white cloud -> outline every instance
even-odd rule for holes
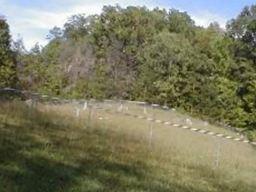
[[[118,4],[122,6],[134,5],[138,5],[142,6],[145,5],[150,8],[156,7],[157,4],[146,1],[124,0],[104,0],[100,1],[90,0],[78,0],[72,1],[64,0],[60,0],[54,1],[59,5],[57,10],[50,8],[49,10],[41,9],[38,7],[30,8],[32,7],[23,7],[16,5],[12,4],[7,0],[0,0],[0,14],[2,10],[2,12],[7,18],[10,25],[11,32],[14,39],[17,38],[18,34],[23,37],[24,42],[26,47],[29,49],[37,42],[44,45],[48,42],[45,38],[49,30],[55,26],[62,27],[68,17],[74,14],[80,13],[84,13],[87,15],[100,13],[103,5],[113,5]],[[221,27],[225,27],[226,19],[214,14],[207,12],[202,12],[191,16],[195,21],[197,25],[208,26],[211,22],[216,21],[220,23]]]
[[[14,39],[18,37],[22,36],[26,47],[29,49],[37,42],[38,42],[44,46],[47,42],[45,38],[49,30],[55,26],[60,26],[61,28],[67,19],[67,18],[74,14],[80,13],[84,13],[87,15],[100,13],[103,5],[114,5],[118,3],[123,6],[126,6],[130,4],[137,5],[136,1],[131,0],[127,1],[123,0],[119,1],[109,0],[101,1],[101,2],[93,0],[76,0],[73,4],[66,0],[62,1],[58,0],[63,7],[59,7],[57,11],[48,11],[40,10],[40,7],[36,8],[26,8],[12,4],[6,0],[0,0],[0,10],[3,10],[3,14],[7,17],[8,22],[10,25],[11,32]]]
[[[197,25],[205,27],[208,27],[210,23],[211,23],[215,21],[219,23],[220,27],[222,27],[224,30],[227,21],[228,19],[224,17],[218,16],[220,15],[215,14],[206,11],[199,13],[193,15],[192,13],[191,18],[195,21]]]

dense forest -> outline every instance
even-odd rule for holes
[[[152,10],[142,7],[131,7],[123,8],[118,6],[105,6],[100,15],[91,15],[79,14],[70,17],[62,28],[56,27],[49,31],[49,43],[43,47],[37,44],[29,51],[24,48],[22,40],[12,41],[7,22],[4,18],[0,18],[0,87],[13,87],[55,95],[68,98],[92,98],[101,99],[110,98],[119,99],[140,100],[162,104],[181,109],[193,115],[216,122],[221,122],[227,125],[238,127],[247,133],[250,139],[255,138],[256,120],[256,5],[245,7],[238,16],[227,23],[226,29],[222,29],[215,21],[206,28],[197,26],[188,14],[174,9],[168,10],[156,8]]]

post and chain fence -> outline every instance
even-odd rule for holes
[[[256,147],[256,142],[250,141],[242,137],[237,137],[205,129],[197,128],[192,125],[188,125],[188,123],[183,123],[185,124],[175,122],[167,121],[156,118],[156,109],[159,109],[167,111],[175,111],[175,109],[170,108],[166,106],[162,106],[157,104],[151,104],[146,102],[122,100],[118,102],[114,100],[103,100],[99,101],[95,100],[89,100],[83,99],[77,100],[61,99],[57,97],[51,96],[44,94],[10,88],[4,88],[0,90],[0,99],[13,99],[18,98],[24,101],[31,106],[34,107],[36,106],[38,102],[50,104],[55,105],[69,104],[74,106],[75,110],[75,114],[78,118],[80,114],[80,110],[88,110],[89,115],[88,117],[88,121],[91,121],[92,109],[102,109],[111,114],[121,114],[121,115],[139,119],[143,119],[150,122],[150,146],[152,141],[153,131],[154,127],[153,124],[161,124],[165,126],[173,127],[193,132],[198,134],[202,134],[206,135],[217,138],[216,137],[237,142],[250,144]],[[137,105],[142,107],[143,111],[142,110],[143,115],[139,114],[140,115],[127,112],[128,107],[125,107],[126,104],[132,104]],[[153,117],[148,117],[147,110],[150,107],[153,113]],[[112,105],[117,105],[116,110],[111,109]],[[186,121],[191,121],[190,119],[186,119]]]

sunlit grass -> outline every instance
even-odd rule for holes
[[[71,105],[39,105],[37,109],[32,109],[19,102],[6,103],[0,103],[0,191],[34,191],[50,192],[57,191],[167,191],[187,192],[194,191],[198,192],[213,191],[255,191],[256,183],[256,151],[249,145],[229,141],[204,135],[197,134],[172,127],[167,127],[162,125],[152,124],[144,120],[140,120],[118,114],[112,114],[100,109],[82,110],[76,118],[75,106]],[[152,138],[150,133],[152,127]],[[219,162],[216,164],[217,156]]]
[[[164,110],[157,107],[153,107],[149,105],[142,105],[144,104],[139,105],[125,102],[123,104],[123,112],[128,112],[134,114],[141,115],[166,121],[171,121],[169,122],[176,123],[186,125],[188,125],[199,129],[203,129],[207,130],[221,133],[233,136],[236,136],[236,133],[228,129],[224,129],[220,127],[213,125],[209,122],[200,120],[201,119],[194,118],[185,113],[175,109]],[[118,109],[121,103],[119,102],[114,102],[116,103],[111,103],[112,107],[113,108]],[[191,121],[191,124],[187,124],[189,123],[185,120],[188,119]]]

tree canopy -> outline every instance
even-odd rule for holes
[[[36,46],[28,52],[21,51],[15,58],[11,49],[9,30],[5,20],[0,20],[0,67],[1,87],[14,85],[17,73],[19,78],[19,83],[22,88],[73,98],[109,98],[143,100],[167,105],[180,108],[192,114],[217,122],[239,127],[248,132],[252,136],[256,126],[256,5],[245,7],[237,17],[228,22],[226,30],[221,28],[215,21],[206,28],[197,26],[188,14],[174,9],[168,10],[156,8],[151,10],[145,7],[131,7],[124,8],[117,6],[104,6],[101,14],[88,16],[84,14],[73,15],[68,19],[63,28],[55,27],[48,34],[49,43],[44,47]],[[14,66],[17,59],[19,64],[18,69]]]
[[[11,49],[11,38],[9,30],[9,26],[4,18],[1,17],[0,20],[0,80],[1,78],[0,84],[0,88],[7,87],[15,87],[17,82],[16,65],[15,56],[14,58],[14,53]]]

